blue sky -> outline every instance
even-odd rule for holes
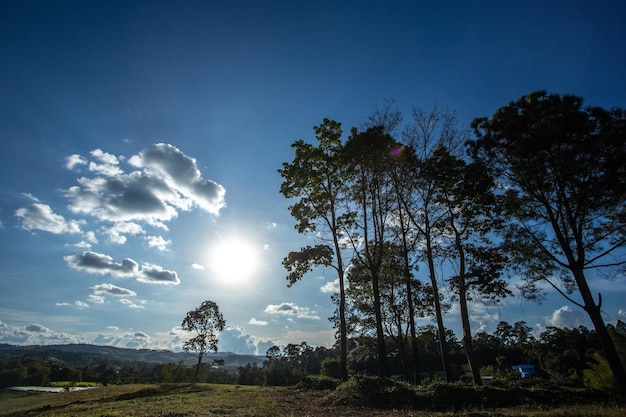
[[[407,116],[412,105],[427,110],[435,104],[457,110],[464,125],[529,92],[540,89],[583,96],[589,105],[626,107],[626,26],[622,25],[626,7],[619,1],[432,2],[414,1],[231,1],[122,1],[88,2],[2,1],[0,15],[0,343],[27,344],[83,342],[132,347],[181,349],[180,324],[186,313],[207,299],[217,301],[229,326],[220,339],[220,350],[263,354],[271,344],[301,343],[330,346],[335,332],[327,318],[332,315],[333,272],[320,270],[288,289],[281,258],[309,241],[295,232],[285,199],[279,193],[281,164],[294,158],[290,144],[298,139],[314,141],[313,127],[327,117],[342,122],[345,132],[361,123],[376,105],[392,98]],[[588,323],[584,314],[553,293],[541,306],[510,297],[499,307],[472,305],[472,327],[492,332],[499,320],[523,320],[538,330],[548,325],[571,326]],[[593,292],[603,292],[607,322],[626,317],[625,281],[592,280]],[[447,327],[459,329],[457,308],[445,317]],[[234,246],[248,261],[228,258]]]

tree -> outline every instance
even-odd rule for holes
[[[351,237],[357,259],[367,271],[372,287],[373,304],[376,328],[378,372],[380,377],[388,377],[387,357],[383,325],[380,286],[382,265],[388,254],[386,241],[389,237],[388,221],[394,201],[393,186],[389,180],[392,160],[388,157],[399,146],[390,135],[384,133],[383,127],[377,126],[360,133],[354,128],[344,148],[345,160],[349,168],[352,200],[356,206],[355,231]]]
[[[475,299],[496,302],[510,293],[501,275],[506,259],[498,247],[494,245],[488,235],[497,223],[492,215],[496,206],[494,196],[491,191],[494,183],[485,168],[478,163],[468,163],[450,153],[449,149],[440,145],[431,157],[425,161],[424,175],[433,179],[434,187],[434,201],[443,208],[445,213],[436,226],[442,231],[442,235],[449,237],[445,256],[454,267],[456,274],[448,279],[450,286],[459,302],[463,335],[462,340],[471,374],[475,385],[482,386],[482,379],[474,357],[468,305],[468,301]]]
[[[506,236],[526,284],[522,289],[525,296],[538,297],[538,281],[545,281],[570,301],[586,311],[602,343],[604,354],[620,390],[626,391],[626,375],[602,316],[601,294],[595,302],[588,280],[590,270],[602,274],[613,274],[626,265],[626,255],[623,248],[626,243],[626,120],[626,111],[619,109],[606,110],[598,107],[582,108],[583,100],[577,96],[549,94],[539,90],[497,110],[490,118],[476,118],[471,124],[478,139],[469,144],[474,158],[491,167],[500,184],[505,205],[505,214],[512,217]]]
[[[203,356],[210,351],[217,352],[218,346],[218,337],[217,332],[221,332],[224,328],[226,323],[216,303],[212,301],[206,300],[197,308],[188,312],[182,323],[182,328],[187,331],[194,332],[196,335],[184,343],[183,348],[184,351],[194,351],[198,353],[198,360],[193,381],[196,381],[200,370]]]
[[[345,166],[342,162],[341,124],[325,118],[322,124],[314,128],[319,146],[308,144],[301,140],[295,142],[291,145],[295,150],[294,160],[290,163],[283,163],[283,168],[278,171],[283,179],[280,190],[283,196],[290,199],[295,198],[300,199],[289,208],[292,216],[298,221],[295,227],[299,233],[316,235],[321,243],[314,246],[306,246],[297,251],[290,252],[282,262],[288,273],[288,286],[292,285],[317,266],[331,267],[337,272],[339,288],[339,327],[341,379],[347,380],[347,338],[345,318],[345,271],[348,264],[344,254],[346,247],[343,241],[352,218],[352,213],[346,209],[346,173]]]
[[[440,233],[434,225],[445,216],[445,211],[434,201],[435,187],[434,178],[422,174],[426,166],[424,162],[431,157],[434,151],[442,145],[454,150],[464,139],[466,135],[456,127],[458,116],[453,112],[435,106],[427,112],[418,108],[412,108],[412,120],[403,131],[403,142],[407,145],[399,151],[404,166],[413,168],[405,171],[403,185],[404,191],[398,194],[401,198],[402,206],[411,226],[418,231],[418,243],[421,248],[422,255],[418,262],[426,264],[428,275],[433,293],[434,312],[437,325],[440,358],[446,382],[452,380],[452,374],[446,338],[446,331],[443,321],[443,308],[438,287],[438,278],[436,274],[436,261],[438,254],[438,244],[441,240]]]

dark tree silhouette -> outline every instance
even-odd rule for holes
[[[583,309],[589,316],[603,345],[604,353],[620,390],[626,391],[626,375],[602,316],[601,294],[595,302],[587,277],[588,271],[593,269],[605,274],[621,270],[626,264],[624,246],[626,242],[626,126],[626,111],[619,109],[606,110],[596,107],[583,108],[581,98],[570,95],[557,95],[539,91],[530,94],[497,110],[492,117],[475,119],[472,124],[478,139],[469,143],[474,158],[490,167],[501,185],[506,214],[513,218],[506,235],[513,253],[517,256],[514,263],[526,277],[525,296],[538,296],[538,281],[547,282],[570,301]]]
[[[202,361],[203,356],[210,351],[217,352],[218,346],[218,337],[217,333],[223,330],[226,323],[220,311],[218,306],[215,302],[206,300],[197,308],[188,312],[182,323],[182,328],[187,331],[194,332],[196,335],[184,343],[183,350],[188,351],[193,351],[198,353],[198,360],[193,381],[196,381],[198,376]]]

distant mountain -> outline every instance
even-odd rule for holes
[[[105,361],[120,364],[126,362],[161,363],[177,363],[182,360],[186,365],[194,365],[197,361],[197,354],[185,352],[174,352],[167,350],[133,349],[85,344],[51,345],[16,346],[17,345],[0,344],[0,359],[17,356],[33,356],[45,358],[54,358],[65,362],[73,366],[82,366],[101,363]],[[219,352],[206,354],[202,363],[210,363],[215,359],[224,361],[224,365],[229,368],[235,368],[255,363],[260,365],[265,360],[265,356],[241,355],[229,352]]]

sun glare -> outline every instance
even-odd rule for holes
[[[209,262],[212,271],[222,283],[236,285],[241,284],[252,278],[257,269],[259,264],[257,251],[252,244],[242,239],[236,238],[230,238],[219,241],[211,250]]]

